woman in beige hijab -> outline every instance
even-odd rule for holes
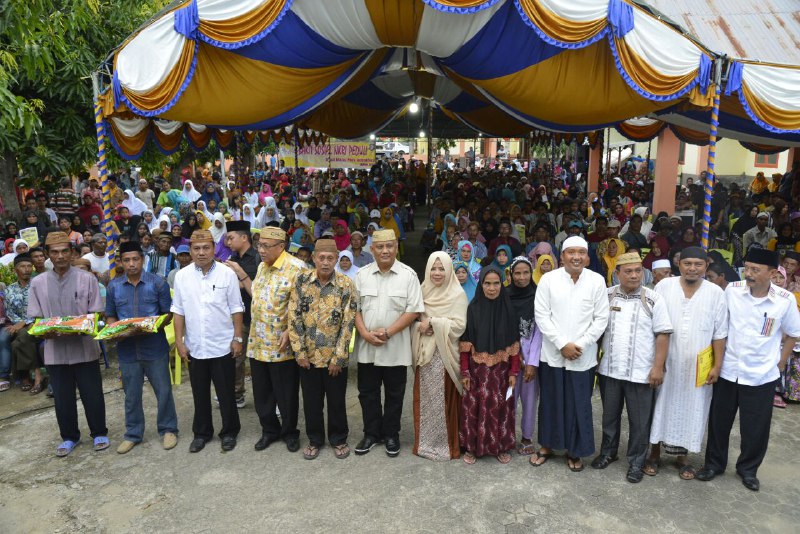
[[[424,458],[440,461],[459,458],[460,452],[458,423],[461,390],[459,340],[465,330],[468,300],[454,272],[452,261],[447,253],[439,251],[430,255],[427,264],[422,289],[425,311],[412,329],[412,348],[415,370],[414,395],[414,416],[415,438],[413,453]]]

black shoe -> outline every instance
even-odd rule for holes
[[[289,438],[287,439],[286,440],[286,447],[288,451],[293,453],[298,451],[300,447],[300,443],[298,438]]]
[[[189,451],[191,453],[196,453],[202,450],[207,442],[201,438],[194,438],[190,444]]]
[[[707,466],[703,466],[700,470],[695,473],[695,478],[702,481],[711,481],[717,476],[722,474],[722,471],[719,471]]]
[[[262,435],[260,439],[256,443],[254,447],[255,451],[261,451],[265,449],[278,440],[277,438],[271,437],[267,435]]]
[[[386,439],[385,443],[385,447],[386,453],[389,457],[394,457],[398,456],[400,451],[400,447],[399,438],[391,437]]]
[[[356,445],[355,450],[355,455],[363,455],[368,453],[372,448],[380,443],[380,441],[370,436],[364,436],[364,438]]]
[[[754,476],[747,476],[737,473],[737,474],[741,479],[744,486],[748,489],[752,491],[759,491],[760,487],[760,483],[758,479]]]
[[[626,477],[626,480],[631,483],[639,483],[643,479],[644,473],[641,468],[638,468],[631,466],[628,470]]]
[[[612,463],[618,460],[618,456],[613,456],[602,454],[594,459],[591,463],[591,467],[595,469],[604,469],[608,467]]]
[[[232,451],[236,447],[237,441],[236,437],[232,436],[226,436],[221,439],[221,448],[223,452],[227,452]]]

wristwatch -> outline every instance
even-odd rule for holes
[[[244,338],[236,336],[238,337],[232,337],[232,341],[239,343],[243,343],[243,339]]]

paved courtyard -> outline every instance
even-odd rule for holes
[[[43,395],[33,398],[15,388],[0,397],[0,531],[7,533],[61,532],[340,532],[344,531],[501,533],[506,532],[793,532],[800,521],[800,476],[798,423],[800,406],[775,412],[769,453],[760,471],[761,493],[748,492],[731,472],[709,483],[679,480],[676,467],[666,463],[657,476],[634,486],[625,481],[625,461],[616,462],[604,471],[569,472],[562,457],[555,457],[540,468],[530,467],[526,458],[516,455],[508,466],[486,457],[470,468],[460,461],[437,463],[412,456],[411,380],[407,391],[401,438],[403,448],[399,458],[389,459],[379,447],[366,456],[337,460],[328,446],[316,461],[308,461],[277,443],[261,453],[252,449],[261,432],[251,400],[241,412],[243,429],[236,450],[221,454],[217,438],[198,454],[188,454],[192,409],[191,389],[187,381],[175,388],[181,434],[178,448],[164,452],[155,430],[155,400],[149,387],[145,395],[146,441],[124,456],[113,452],[124,434],[123,397],[114,369],[104,371],[108,423],[112,445],[106,452],[92,453],[88,437],[67,459],[54,458],[53,451],[59,440],[52,402]],[[351,447],[361,438],[361,415],[355,381],[355,369],[351,369],[348,396]],[[599,394],[595,395],[595,422],[599,421]],[[733,437],[731,446],[734,457],[739,437]],[[81,408],[81,429],[87,431]],[[693,455],[695,466],[702,459]]]

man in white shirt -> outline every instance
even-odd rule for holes
[[[105,235],[101,233],[95,233],[91,240],[92,252],[85,254],[82,258],[89,261],[92,267],[92,271],[99,275],[105,274],[109,271],[110,265],[109,257],[106,251],[107,245],[107,239]]]
[[[736,463],[736,472],[745,487],[756,492],[760,487],[757,471],[764,458],[768,446],[775,386],[800,335],[800,315],[794,295],[771,283],[771,278],[778,266],[778,252],[761,249],[750,249],[745,258],[744,269],[745,281],[730,283],[724,291],[729,313],[729,332],[725,355],[719,379],[714,387],[709,420],[709,428],[704,467],[696,474],[699,480],[708,481],[723,473],[727,465],[730,434],[737,411],[739,411],[741,440],[740,453]]]
[[[711,386],[719,376],[728,330],[727,310],[724,299],[724,292],[717,286],[703,279],[708,264],[706,251],[699,247],[688,247],[682,250],[679,265],[681,276],[664,279],[654,289],[665,300],[674,332],[670,339],[664,381],[657,394],[650,435],[651,451],[644,469],[646,475],[656,475],[662,447],[667,454],[675,455],[680,477],[686,481],[695,478],[695,470],[689,463],[688,454],[700,452],[707,422],[712,393]],[[711,346],[716,362],[703,385],[696,387],[696,373],[698,354]]]
[[[644,464],[648,449],[653,406],[655,401],[655,390],[663,381],[664,369],[672,326],[664,300],[654,291],[643,286],[644,272],[640,255],[635,252],[620,255],[614,268],[621,284],[608,289],[610,316],[603,339],[603,356],[598,366],[599,383],[603,406],[603,434],[600,454],[591,464],[594,469],[604,469],[617,459],[623,403],[627,408],[629,428],[627,455],[629,466],[626,478],[631,484],[642,481]]]
[[[213,381],[219,403],[222,425],[219,435],[221,439],[223,452],[234,450],[240,424],[235,398],[235,357],[242,352],[244,307],[239,288],[239,282],[234,271],[225,265],[214,261],[215,244],[211,235],[207,230],[197,230],[191,235],[190,250],[194,263],[178,272],[175,278],[174,296],[171,308],[174,318],[175,344],[181,358],[189,362],[190,378],[195,409],[192,429],[194,437],[189,449],[191,453],[199,452],[213,437],[213,424],[211,408],[210,386]]]
[[[598,350],[597,341],[606,329],[609,313],[607,289],[603,277],[585,268],[589,263],[587,242],[579,236],[572,236],[564,241],[561,257],[563,267],[542,275],[535,297],[535,320],[543,335],[539,373],[541,402],[540,407],[539,438],[542,448],[530,458],[530,463],[535,466],[542,465],[553,454],[553,450],[566,450],[569,468],[576,473],[584,469],[582,458],[594,454],[595,450],[592,416],[591,396]]]
[[[362,408],[364,428],[364,438],[356,445],[355,454],[362,455],[367,453],[378,443],[385,442],[386,454],[391,457],[398,456],[400,449],[399,440],[400,422],[409,367],[412,363],[410,326],[424,309],[420,283],[415,271],[396,259],[398,243],[393,230],[380,230],[373,233],[372,253],[376,261],[359,270],[355,279],[359,300],[355,323],[358,334],[355,353],[358,363],[358,380],[359,398]],[[381,390],[383,386],[385,402],[381,406]]]
[[[743,248],[746,254],[752,244],[757,243],[763,248],[767,248],[769,241],[775,238],[777,234],[772,228],[767,227],[769,220],[769,214],[765,212],[761,212],[757,214],[756,222],[756,226],[746,231],[742,236]]]

